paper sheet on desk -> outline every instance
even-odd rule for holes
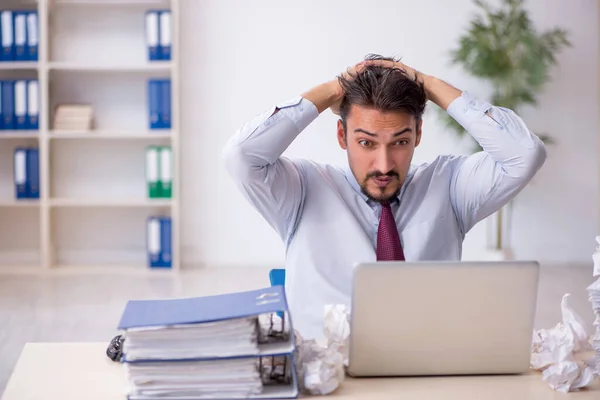
[[[297,354],[296,361],[300,387],[303,392],[313,395],[326,395],[331,393],[339,387],[345,376],[345,368],[348,362],[348,345],[350,330],[349,318],[350,314],[349,308],[343,305],[330,305],[325,307],[324,326],[324,334],[327,340],[326,344],[321,344],[313,339],[306,340],[296,331]]]
[[[566,294],[561,301],[562,317],[563,321],[551,329],[544,329],[534,332],[533,339],[533,347],[531,361],[531,368],[542,372],[543,380],[547,382],[552,389],[561,392],[574,391],[589,385],[597,378],[598,374],[593,358],[593,349],[589,341],[589,337],[582,319],[568,304],[569,294]]]

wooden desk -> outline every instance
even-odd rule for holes
[[[1,400],[125,400],[126,379],[122,365],[111,361],[105,354],[107,343],[27,343],[16,365]],[[579,399],[600,399],[600,382],[587,390],[565,394],[552,391],[536,372],[528,375],[513,376],[457,377],[429,378],[346,379],[336,393],[328,396],[319,396],[325,399],[367,399],[371,400],[386,399],[484,399],[488,400],[501,399],[527,400],[572,398]]]

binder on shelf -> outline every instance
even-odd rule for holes
[[[147,48],[148,60],[155,61],[160,59],[159,46],[159,12],[155,10],[150,10],[146,12],[145,19],[146,43]]]
[[[14,38],[14,61],[26,61],[28,56],[27,51],[27,45],[28,41],[27,36],[28,29],[27,28],[27,11],[14,11],[13,14]]]
[[[16,147],[14,153],[14,173],[15,195],[16,199],[39,199],[40,195],[39,178],[39,152],[38,148],[32,147]]]
[[[15,114],[14,125],[14,129],[19,130],[23,130],[27,129],[28,125],[28,121],[27,108],[28,104],[27,93],[27,80],[16,80],[14,84],[14,97],[15,103],[14,108]]]
[[[172,39],[171,30],[171,10],[163,10],[159,12],[159,49],[158,47],[159,55],[159,59],[165,61],[171,60]]]
[[[39,32],[38,25],[38,15],[37,11],[29,11],[26,13],[27,25],[27,37],[26,56],[26,60],[31,61],[38,61]]]
[[[4,130],[4,119],[5,121],[4,112],[4,105],[3,84],[4,82],[0,80],[0,130]]]
[[[27,118],[26,129],[33,130],[39,130],[39,116],[40,104],[39,83],[37,79],[32,79],[27,81]]]
[[[130,386],[128,399],[223,398],[278,398],[295,398],[299,395],[297,374],[294,361],[296,346],[294,333],[283,287],[276,286],[258,290],[192,298],[157,300],[134,300],[127,303],[117,328],[124,331],[123,356],[121,360],[125,365]]]
[[[158,148],[159,152],[159,164],[158,162],[159,170],[158,189],[159,193],[158,197],[163,198],[172,198],[172,149],[170,146],[162,146]]]
[[[4,118],[3,129],[7,130],[11,130],[15,129],[14,116],[15,112],[14,85],[14,80],[3,80],[2,83],[2,102],[3,114]]]
[[[145,159],[146,163],[145,170],[147,190],[147,198],[160,198],[159,173],[160,164],[159,151],[159,146],[146,146],[146,155]]]
[[[171,83],[170,79],[163,79],[160,83],[161,87],[160,94],[160,104],[159,117],[161,121],[160,126],[164,129],[171,129],[172,124],[171,121]]]
[[[0,61],[14,61],[14,51],[15,47],[14,40],[14,35],[13,12],[10,10],[4,10],[0,12],[0,22],[1,40],[1,44]]]
[[[148,103],[149,125],[150,130],[163,129],[161,122],[160,110],[161,104],[161,85],[160,80],[156,79],[148,79]]]
[[[28,162],[27,149],[22,147],[17,147],[14,151],[14,173],[15,195],[16,199],[24,199],[29,198],[27,187],[28,186],[27,173],[28,168],[27,167]]]
[[[147,243],[148,265],[151,268],[172,268],[172,223],[170,217],[156,216],[150,216],[147,221]]]
[[[27,172],[28,190],[29,198],[39,199],[40,195],[39,174],[39,148],[28,148],[27,153]]]

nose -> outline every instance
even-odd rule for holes
[[[391,171],[395,166],[389,150],[387,149],[382,149],[376,154],[375,164],[374,166],[376,170],[381,172],[381,173],[385,174]]]

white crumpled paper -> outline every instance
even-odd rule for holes
[[[531,368],[542,372],[543,380],[547,382],[552,389],[561,392],[574,391],[589,385],[597,378],[597,373],[593,358],[594,352],[589,340],[589,335],[586,331],[584,322],[578,314],[568,305],[569,294],[565,294],[561,302],[562,322],[551,329],[544,329],[534,332],[531,362]]]
[[[343,305],[330,305],[325,307],[324,326],[324,333],[327,343],[319,343],[314,339],[304,340],[300,334],[296,332],[297,351],[295,360],[301,392],[312,395],[328,395],[337,389],[343,381],[345,376],[345,367],[348,363],[348,349],[350,329],[350,313],[349,308]]]

